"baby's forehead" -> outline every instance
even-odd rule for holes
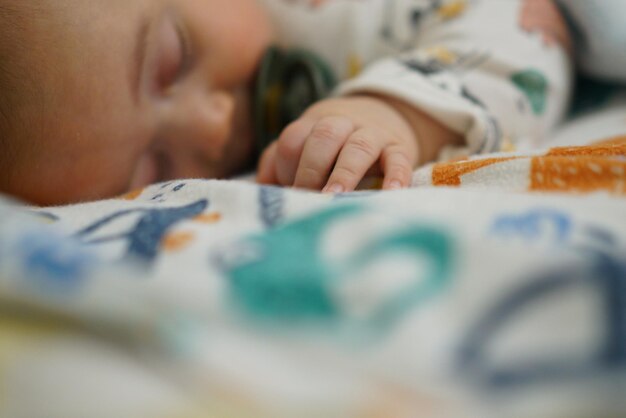
[[[4,24],[3,17],[5,0],[0,0],[0,129],[2,151],[0,155],[0,190],[38,202],[54,202],[56,195],[69,198],[70,192],[64,191],[63,178],[72,187],[85,187],[80,175],[86,180],[90,175],[85,162],[90,161],[95,165],[94,153],[105,154],[107,146],[123,149],[127,145],[111,138],[130,138],[129,129],[134,125],[129,90],[127,58],[130,54],[128,38],[133,32],[132,24],[120,22],[116,16],[108,15],[98,24],[78,19],[93,12],[84,8],[99,4],[103,6],[102,13],[113,4],[121,5],[119,0],[107,1],[84,0],[82,10],[69,9],[81,3],[77,0],[35,0],[28,6],[20,7],[30,1],[15,2],[15,12],[32,13],[30,6],[37,4],[43,6],[39,10],[45,16],[33,20],[23,31],[16,22]],[[85,168],[84,173],[79,172],[78,167]],[[48,184],[47,189],[40,184]]]

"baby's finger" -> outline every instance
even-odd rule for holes
[[[276,174],[279,184],[284,185],[293,185],[299,163],[303,150],[306,139],[308,137],[315,122],[314,120],[301,118],[292,123],[285,128],[277,140],[276,159]]]
[[[258,165],[256,179],[257,182],[263,184],[278,184],[278,180],[276,172],[276,161],[277,141],[273,141],[268,147],[262,154]]]
[[[352,133],[340,153],[334,168],[323,191],[325,192],[338,193],[354,190],[371,166],[379,159],[382,149],[383,142],[375,131],[366,129],[359,129]]]
[[[406,150],[400,144],[395,144],[384,149],[381,157],[382,161],[384,177],[383,184],[383,189],[388,190],[392,190],[404,188],[410,185],[413,169],[411,162]]]
[[[355,129],[353,122],[349,118],[332,116],[320,119],[312,129],[310,134],[304,146],[295,178],[294,185],[296,187],[319,190],[324,186],[342,148],[349,137]]]

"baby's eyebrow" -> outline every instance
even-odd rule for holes
[[[131,61],[131,68],[130,72],[132,93],[136,104],[139,100],[139,95],[140,83],[146,57],[146,53],[148,41],[150,25],[150,20],[147,15],[143,15],[140,19],[138,28],[135,38],[135,44],[133,54]]]

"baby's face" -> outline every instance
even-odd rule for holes
[[[5,191],[41,204],[54,204],[112,196],[156,181],[179,177],[223,177],[233,174],[249,162],[253,143],[249,105],[250,88],[259,59],[271,40],[271,30],[257,0],[36,0],[45,5],[45,11],[28,30],[29,42],[33,47],[27,58],[30,67],[36,68],[34,83],[37,87],[33,101],[24,118],[33,122],[24,128],[24,136],[12,144],[9,181]]]

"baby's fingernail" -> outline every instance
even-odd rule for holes
[[[402,188],[403,187],[401,182],[397,180],[393,180],[395,181],[391,181],[388,185],[388,189],[391,190],[397,190]]]
[[[335,193],[333,194],[343,193],[344,191],[344,189],[342,185],[338,184],[335,183],[324,188],[323,192],[326,193]]]

